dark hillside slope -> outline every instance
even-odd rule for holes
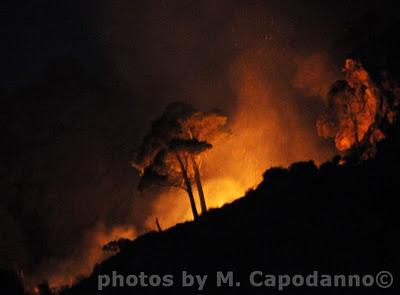
[[[63,294],[67,295],[114,294],[268,294],[280,293],[277,289],[263,287],[257,288],[249,285],[249,274],[257,269],[266,274],[298,274],[307,275],[316,270],[321,274],[376,274],[383,270],[391,271],[395,276],[395,283],[390,289],[366,288],[285,288],[283,294],[399,294],[399,266],[400,250],[398,241],[399,229],[399,145],[395,135],[392,140],[380,144],[380,152],[376,158],[356,165],[339,165],[329,162],[318,168],[311,162],[294,163],[289,169],[274,168],[265,172],[263,181],[254,191],[250,191],[246,196],[220,209],[213,210],[198,221],[178,225],[164,232],[147,234],[124,246],[121,252],[98,266],[92,276]],[[97,274],[111,274],[113,270],[120,274],[174,274],[174,286],[168,288],[134,287],[116,288],[106,287],[101,291],[97,290]],[[194,274],[209,274],[205,289],[201,293],[194,288],[181,288],[181,272],[185,270]],[[236,280],[241,282],[240,288],[216,287],[216,271],[234,271]],[[398,129],[393,132],[398,134]]]

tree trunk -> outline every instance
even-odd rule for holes
[[[186,190],[188,194],[193,215],[193,216],[195,220],[199,217],[195,202],[192,188],[191,183],[188,176],[187,171],[179,154],[176,154],[176,156],[180,166],[182,174],[182,176],[184,179]]]
[[[156,225],[159,232],[162,232],[162,229],[159,222],[158,218],[156,218]]]
[[[203,214],[207,213],[207,209],[204,193],[202,186],[199,168],[195,159],[193,155],[190,155],[193,166],[195,174],[195,179],[199,196],[202,213]]]
[[[353,121],[354,125],[354,131],[355,143],[357,147],[357,149],[359,149],[361,144],[360,143],[358,136],[359,136],[358,127],[358,123],[356,119]]]

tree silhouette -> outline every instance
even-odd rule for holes
[[[153,122],[150,133],[146,135],[140,147],[135,156],[132,166],[141,172],[141,177],[138,188],[141,192],[152,187],[175,187],[183,189],[187,192],[194,218],[197,219],[199,215],[196,206],[193,190],[193,183],[195,183],[199,197],[202,214],[208,211],[201,179],[201,172],[202,154],[213,147],[211,143],[219,136],[227,132],[226,125],[227,117],[220,112],[216,110],[205,112],[198,111],[190,105],[183,103],[173,103],[168,106],[166,110],[159,119]]]
[[[359,151],[363,143],[372,140],[370,135],[373,130],[379,141],[384,134],[378,134],[379,130],[377,130],[375,122],[377,116],[379,116],[381,100],[377,86],[372,80],[366,70],[356,61],[348,59],[345,66],[346,80],[338,80],[332,87],[328,95],[328,103],[327,107],[317,121],[317,126],[319,134],[327,138],[333,137],[337,148],[341,151],[349,150],[350,148],[354,147],[356,151]]]
[[[205,142],[200,142],[197,140],[183,140],[175,139],[171,141],[167,147],[159,151],[150,165],[146,167],[139,183],[139,190],[145,190],[153,185],[162,186],[171,186],[181,188],[187,192],[190,202],[194,218],[196,219],[198,215],[192,187],[193,179],[195,178],[193,169],[191,169],[190,162],[197,155],[211,148],[211,145]]]

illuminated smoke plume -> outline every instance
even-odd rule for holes
[[[295,60],[296,67],[296,71],[293,80],[293,86],[298,89],[302,91],[306,96],[315,97],[324,99],[329,90],[331,83],[336,77],[335,69],[331,62],[329,58],[326,54],[319,53],[315,53],[308,56],[300,56]]]
[[[29,278],[26,285],[31,288],[39,282],[47,281],[51,289],[56,290],[64,286],[70,286],[75,283],[76,283],[79,278],[90,275],[95,265],[108,257],[111,253],[104,251],[103,246],[112,241],[124,238],[129,239],[134,239],[136,236],[136,231],[132,227],[122,226],[118,226],[108,229],[102,224],[98,224],[95,228],[84,233],[83,242],[75,248],[71,250],[71,254],[64,260],[53,260],[47,261],[42,265],[38,266],[34,276]]]
[[[5,122],[13,121],[16,128],[9,131],[21,144],[16,175],[21,177],[24,190],[9,194],[5,215],[0,211],[0,218],[16,230],[7,231],[14,257],[24,260],[26,277],[31,274],[36,284],[49,277],[51,284],[67,284],[78,274],[87,274],[99,255],[102,244],[120,237],[112,229],[129,224],[138,234],[154,229],[157,216],[163,228],[192,218],[185,191],[170,189],[142,198],[133,190],[139,178],[129,166],[133,148],[143,136],[144,127],[173,100],[186,101],[203,109],[217,107],[227,111],[233,135],[213,144],[213,149],[205,155],[201,166],[203,187],[208,207],[219,207],[243,195],[245,191],[259,182],[265,169],[279,165],[285,166],[294,161],[312,159],[319,163],[330,158],[333,153],[332,146],[316,134],[315,121],[323,105],[322,96],[337,77],[331,73],[332,65],[327,44],[342,34],[342,7],[334,0],[327,9],[319,9],[315,3],[291,2],[292,11],[288,11],[288,3],[283,1],[162,1],[138,1],[123,0],[96,2],[93,8],[101,10],[93,26],[97,52],[104,51],[112,69],[100,68],[104,79],[98,86],[89,83],[83,94],[80,88],[65,92],[65,85],[76,85],[67,81],[58,89],[57,83],[48,83],[36,94],[43,99],[34,100],[31,93],[18,105]],[[113,76],[117,76],[116,89],[103,89]],[[8,203],[16,207],[8,213]],[[316,26],[322,19],[324,26]]]
[[[291,83],[293,77],[289,74],[293,68],[302,71],[297,65],[289,60],[285,54],[280,53],[278,48],[267,48],[261,45],[256,45],[240,54],[232,63],[227,73],[236,103],[230,117],[230,125],[231,135],[216,142],[213,148],[204,158],[203,176],[205,193],[209,207],[220,207],[242,196],[248,189],[257,185],[262,179],[262,174],[270,166],[284,166],[296,161],[307,159],[313,159],[318,163],[331,158],[332,152],[329,147],[321,143],[314,128],[315,121],[306,122],[304,115],[295,102],[296,98],[300,103],[307,101],[314,104],[313,100],[301,97]],[[192,218],[187,202],[181,201],[186,199],[184,194],[174,189],[163,191],[152,205],[153,210],[146,220],[145,225],[150,229],[155,229],[155,221],[157,217],[164,228]],[[323,81],[321,76],[321,81],[325,84],[330,81]]]

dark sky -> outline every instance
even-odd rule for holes
[[[259,63],[266,63],[257,70],[267,81],[277,81],[273,93],[278,93],[285,88],[290,88],[290,92],[281,98],[299,114],[306,114],[301,124],[311,131],[322,102],[317,93],[305,94],[294,88],[291,81],[298,68],[298,60],[316,54],[322,55],[335,72],[340,68],[350,46],[346,41],[350,25],[368,12],[374,12],[387,22],[394,20],[395,11],[388,1],[299,1],[295,0],[263,1],[207,1],[142,1],[120,0],[106,1],[2,0],[0,6],[1,31],[0,62],[1,128],[4,143],[1,147],[1,166],[0,233],[7,237],[6,256],[37,275],[46,277],[50,264],[53,272],[57,272],[57,264],[70,256],[79,257],[76,252],[83,247],[87,230],[94,230],[99,223],[111,228],[116,225],[132,224],[140,231],[143,227],[143,222],[150,209],[147,201],[137,197],[134,189],[137,176],[129,166],[130,157],[153,118],[162,111],[166,104],[175,100],[186,100],[202,108],[220,107],[230,114],[236,110],[239,97],[231,85],[234,68],[245,58],[261,55]],[[315,96],[311,100],[302,96]]]
[[[7,0],[2,2],[2,20],[1,33],[2,37],[1,56],[1,62],[2,66],[1,77],[3,84],[20,85],[32,80],[36,80],[42,69],[54,58],[58,56],[72,55],[90,61],[94,64],[102,59],[98,44],[96,44],[98,36],[96,36],[93,29],[96,25],[93,21],[95,6],[100,1],[54,1],[48,0],[26,1],[13,1]]]
[[[218,26],[223,26],[242,6],[246,14],[246,8],[260,6],[275,12],[296,30],[307,30],[307,36],[298,36],[302,41],[315,42],[316,35],[319,40],[332,43],[332,37],[338,37],[345,23],[368,11],[384,11],[385,16],[395,13],[388,1],[364,1],[360,0],[350,1],[289,1],[217,1],[214,5],[203,1],[114,1],[110,4],[103,0],[67,1],[35,0],[22,1],[2,0],[1,27],[2,44],[0,51],[2,69],[1,78],[3,85],[18,85],[37,79],[45,65],[58,56],[75,56],[89,64],[90,71],[101,71],[109,61],[109,42],[123,30],[126,44],[131,49],[137,49],[137,45],[146,47],[150,44],[142,44],[143,38],[149,37],[149,26],[163,26],[164,21],[168,25],[168,19],[163,19],[162,12],[159,16],[153,11],[166,11],[165,17],[169,16],[182,21],[187,20],[194,24],[201,21],[205,40],[218,34]],[[148,63],[152,61],[142,59],[147,48],[139,49],[136,62]],[[216,17],[207,23],[204,18]],[[159,46],[155,39],[151,46]],[[180,16],[170,14],[172,10]],[[127,22],[129,27],[122,28]],[[123,15],[118,15],[122,9]],[[131,51],[132,55],[137,52]],[[209,11],[205,10],[205,5]]]

